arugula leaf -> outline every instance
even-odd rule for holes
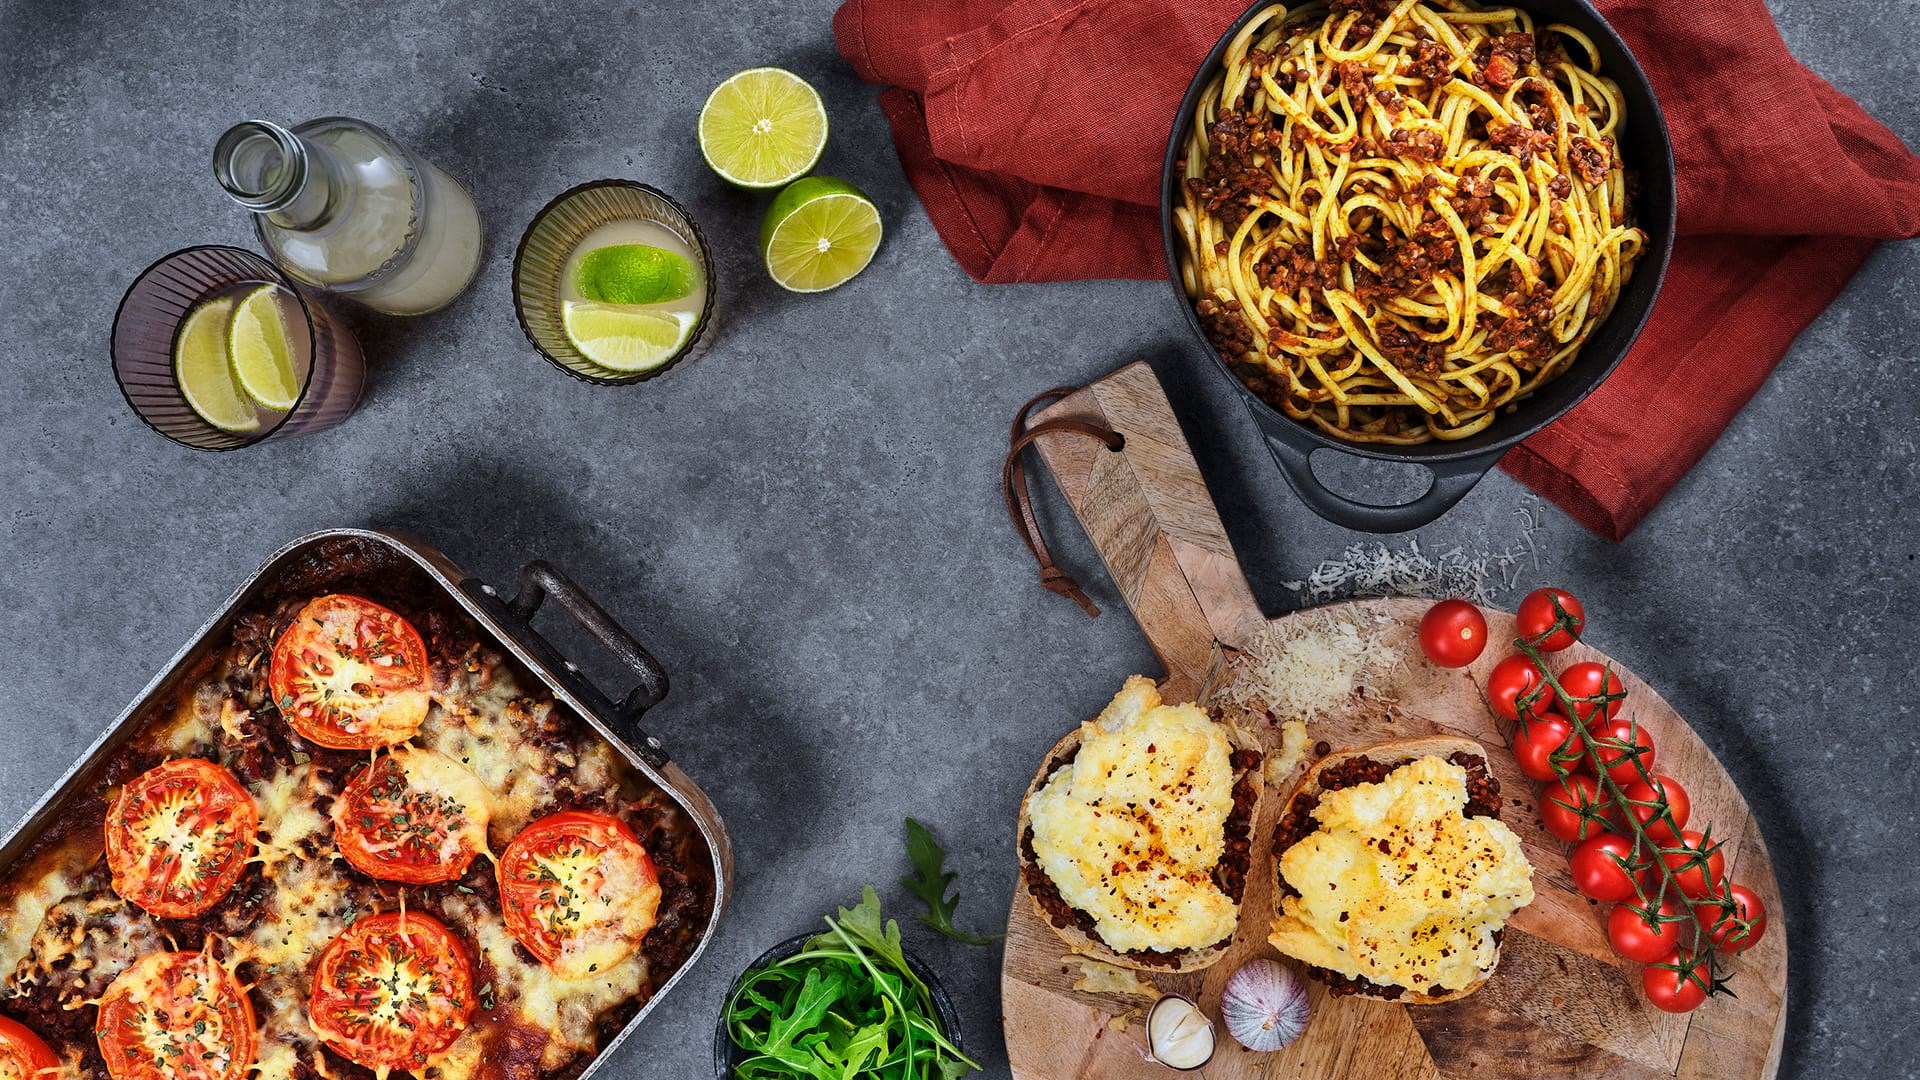
[[[748,1055],[733,1068],[734,1080],[954,1080],[980,1066],[965,1056],[942,1029],[929,989],[908,966],[897,923],[883,918],[877,892],[869,885],[856,906],[824,919],[828,932],[809,939],[798,953],[745,973],[727,1004],[724,1019],[729,1039]]]
[[[820,969],[814,968],[806,972],[798,995],[790,1010],[773,1018],[767,1040],[761,1048],[763,1053],[776,1053],[793,1045],[797,1039],[816,1028],[831,1005],[845,994],[848,982],[843,972],[836,970],[824,978]]]
[[[968,945],[987,945],[1005,935],[981,935],[955,928],[952,918],[960,897],[946,895],[957,873],[944,870],[944,852],[927,827],[909,816],[905,820],[908,856],[915,872],[900,879],[901,885],[924,902],[930,911],[919,916],[922,922],[944,935]]]

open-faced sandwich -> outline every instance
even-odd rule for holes
[[[1464,997],[1484,984],[1498,963],[1501,932],[1512,914],[1532,901],[1531,870],[1516,834],[1498,819],[1501,786],[1488,772],[1484,749],[1471,739],[1431,736],[1379,744],[1322,758],[1290,793],[1273,841],[1279,909],[1269,940],[1279,952],[1303,962],[1338,995],[1355,994],[1426,1005]]]
[[[1024,799],[1018,827],[1023,879],[1045,918],[1076,952],[1127,967],[1174,971],[1200,970],[1218,960],[1234,937],[1251,851],[1250,835],[1261,784],[1257,741],[1191,704],[1165,705],[1153,680],[1134,675],[1095,720],[1083,724],[1053,747]]]

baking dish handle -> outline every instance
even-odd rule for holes
[[[1289,437],[1290,432],[1276,432],[1265,417],[1249,403],[1249,409],[1277,466],[1297,496],[1322,519],[1349,529],[1379,534],[1406,532],[1421,528],[1442,516],[1469,493],[1502,456],[1501,451],[1453,461],[1427,462],[1412,460],[1430,473],[1431,481],[1428,491],[1409,503],[1382,506],[1347,498],[1328,489],[1314,474],[1310,457],[1319,447],[1307,446]]]
[[[643,730],[639,723],[645,712],[665,698],[670,684],[664,667],[642,644],[567,576],[542,559],[527,563],[520,575],[520,591],[510,599],[501,601],[493,587],[470,581],[470,591],[478,591],[507,616],[513,632],[529,650],[558,671],[554,673],[570,681],[574,692],[615,721],[618,731],[651,766],[660,767],[670,760],[662,744]],[[572,661],[565,659],[530,623],[549,596],[637,677],[636,685],[618,704],[592,684]]]

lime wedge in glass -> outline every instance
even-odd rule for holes
[[[229,433],[244,434],[259,430],[260,420],[254,405],[243,396],[235,384],[230,369],[228,343],[229,324],[237,301],[228,295],[203,303],[190,312],[176,338],[173,355],[174,378],[184,398],[196,414],[213,426]]]
[[[575,288],[588,300],[617,304],[646,305],[680,299],[692,293],[697,284],[696,271],[691,261],[679,253],[644,244],[617,244],[592,250],[582,257],[575,272]]]
[[[246,396],[261,407],[274,412],[287,412],[297,403],[302,387],[293,360],[285,322],[281,313],[278,286],[265,283],[241,298],[233,312],[228,342],[233,381]]]
[[[818,176],[798,180],[777,195],[762,223],[760,249],[768,271],[776,283],[794,292],[820,292],[840,286],[860,273],[869,264],[882,239],[882,223],[876,205],[854,186],[832,177]]]
[[[764,67],[742,71],[726,79],[710,94],[698,118],[698,141],[708,165],[725,180],[738,186],[758,189],[778,187],[807,174],[818,161],[828,138],[828,118],[819,94],[799,76],[780,68]]]
[[[674,358],[690,336],[698,316],[693,312],[635,308],[590,302],[567,302],[562,317],[569,340],[587,359],[611,370],[630,373],[651,370]]]

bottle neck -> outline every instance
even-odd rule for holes
[[[217,142],[213,161],[216,177],[233,201],[282,228],[297,231],[314,229],[325,223],[338,208],[340,191],[339,171],[329,151],[285,128],[263,121],[246,121],[231,127]]]

